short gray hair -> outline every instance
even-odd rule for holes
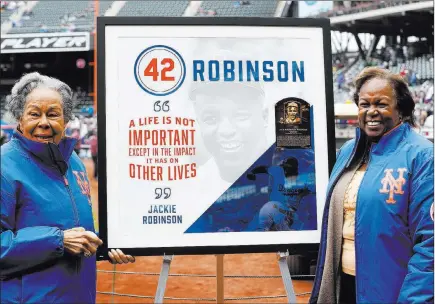
[[[22,76],[13,87],[11,93],[9,100],[7,102],[6,109],[11,112],[14,117],[17,121],[22,117],[27,99],[27,97],[34,89],[42,87],[52,89],[56,91],[60,94],[62,101],[63,111],[65,123],[66,125],[73,117],[73,110],[74,106],[72,90],[67,84],[55,78],[39,74],[38,72],[33,72]]]

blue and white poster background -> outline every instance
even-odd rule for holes
[[[171,26],[107,26],[106,31],[106,117],[108,246],[122,248],[174,247],[317,243],[320,238],[319,230],[328,177],[326,111],[322,30],[315,28],[283,27],[177,26],[176,33]],[[129,152],[131,145],[131,129],[138,130],[194,130],[194,155],[177,156],[178,166],[195,164],[196,172],[188,177],[170,181],[167,175],[160,180],[146,180],[130,173],[131,164],[147,167],[145,156],[132,156]],[[182,57],[186,65],[186,76],[182,85],[172,94],[165,96],[154,96],[144,91],[135,80],[134,66],[139,54],[152,45],[164,45],[175,49]],[[286,81],[277,80],[253,82],[239,81],[193,82],[193,60],[242,61],[276,62],[285,61],[290,63],[290,78]],[[312,107],[312,150],[283,151],[275,147],[275,120],[274,105],[280,100],[289,97],[296,97],[306,100]],[[160,122],[169,116],[173,121],[180,117],[195,121],[188,126],[170,124],[151,124],[138,127],[138,122],[148,117],[157,117]],[[299,160],[299,174],[288,179],[280,168],[290,156]],[[171,196],[164,200],[156,199],[155,188],[171,188]],[[293,78],[291,66],[293,61],[304,66],[304,76]],[[169,102],[170,110],[166,112],[155,112],[153,106],[157,100]],[[259,166],[266,166],[262,174],[252,174],[251,170]],[[284,201],[282,197],[286,190],[294,200]],[[296,206],[302,206],[300,215],[290,211]],[[160,164],[165,172],[170,169],[171,164]],[[272,215],[282,219],[271,222],[267,220]],[[278,214],[269,211],[277,208]],[[137,122],[132,128],[131,121]],[[269,202],[282,202],[278,205]]]

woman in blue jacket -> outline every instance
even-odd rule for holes
[[[75,139],[65,138],[65,127],[72,116],[73,105],[71,89],[61,81],[35,73],[24,75],[13,87],[10,101],[7,106],[19,123],[11,141],[1,147],[1,193],[0,202],[1,240],[0,261],[1,303],[96,303],[96,262],[95,253],[102,242],[95,233],[93,222],[89,183],[84,165],[74,151]],[[114,250],[108,253],[112,263],[134,262],[134,258]]]
[[[379,68],[367,68],[356,78],[354,100],[358,107],[359,127],[356,138],[348,142],[340,149],[330,180],[324,212],[317,270],[310,303],[429,303],[434,301],[434,227],[433,216],[434,188],[434,163],[433,144],[412,130],[415,124],[413,115],[414,103],[405,81],[399,76]]]

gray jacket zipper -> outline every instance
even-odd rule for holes
[[[79,227],[79,219],[77,207],[75,203],[75,201],[70,188],[69,185],[69,183],[66,177],[67,176],[63,176],[64,180],[65,187],[66,187],[68,192],[71,199],[71,203],[73,208],[74,216],[74,218],[75,226]]]

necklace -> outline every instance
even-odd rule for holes
[[[369,145],[365,151],[363,156],[362,161],[363,164],[367,164],[369,160],[371,148],[371,145]]]
[[[368,158],[369,153],[366,152],[363,157],[362,162],[363,164],[367,164],[368,162],[369,156]]]

